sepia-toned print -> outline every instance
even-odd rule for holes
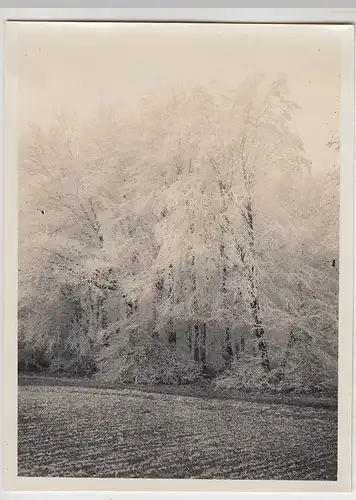
[[[114,23],[102,24],[29,23],[17,28],[16,59],[18,122],[18,410],[17,475],[28,478],[96,478],[338,481],[339,255],[341,135],[340,118],[343,31],[329,27]]]

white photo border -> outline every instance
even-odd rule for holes
[[[57,492],[72,491],[77,493],[66,494],[66,498],[79,498],[79,491],[95,492],[85,494],[85,498],[125,498],[116,490],[150,491],[152,497],[167,491],[182,492],[204,491],[204,498],[208,492],[239,491],[239,498],[246,492],[273,493],[292,491],[299,493],[351,491],[349,459],[344,462],[339,457],[339,472],[341,481],[336,482],[298,482],[298,489],[290,490],[291,481],[235,481],[232,488],[225,487],[231,481],[204,481],[206,487],[202,487],[202,480],[137,480],[13,478],[16,453],[17,346],[16,336],[17,326],[17,282],[13,279],[17,274],[17,202],[16,139],[16,82],[11,69],[12,59],[9,53],[2,50],[6,66],[5,108],[6,122],[3,121],[5,154],[3,189],[4,200],[3,211],[4,243],[3,250],[5,259],[3,296],[4,302],[3,311],[5,324],[3,339],[3,421],[4,465],[3,482],[6,498],[27,498],[35,491]],[[63,9],[3,9],[3,21],[11,19],[19,21],[34,20],[58,20],[153,21],[212,22],[349,23],[350,27],[344,54],[341,107],[341,178],[340,197],[341,201],[340,236],[342,242],[340,249],[340,329],[345,337],[340,344],[343,360],[339,365],[339,397],[342,402],[339,406],[339,441],[344,449],[343,456],[351,455],[351,419],[352,389],[351,376],[352,370],[354,286],[354,217],[355,213],[354,194],[355,107],[354,92],[354,65],[355,59],[353,26],[356,22],[356,9],[257,9],[212,9]],[[113,480],[116,484],[115,491],[110,484]],[[58,483],[54,489],[51,484],[54,481]],[[320,483],[316,489],[311,484]],[[237,488],[237,483],[241,483],[242,488]],[[256,490],[256,483],[262,483]],[[14,496],[14,491],[22,492]]]

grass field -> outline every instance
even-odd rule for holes
[[[180,478],[322,480],[337,480],[337,410],[292,406],[147,393],[131,390],[117,390],[71,387],[19,386],[18,416],[18,472],[19,476]]]

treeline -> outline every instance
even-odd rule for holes
[[[19,298],[19,366],[21,370],[47,370],[127,382],[183,384],[204,377],[216,378],[215,384],[222,388],[324,391],[337,388],[338,252],[338,174],[335,166],[314,169],[304,154],[302,142],[292,129],[293,112],[302,112],[289,98],[284,79],[273,81],[254,75],[231,90],[216,87],[183,89],[170,96],[147,96],[140,102],[140,112],[127,116],[118,108],[101,108],[94,120],[83,121],[61,117],[46,131],[33,126],[22,138],[20,176],[21,183]]]

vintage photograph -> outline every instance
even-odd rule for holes
[[[327,26],[148,23],[33,23],[22,23],[16,30],[15,70],[18,118],[18,315],[17,473],[18,477],[338,481],[339,222],[340,196],[340,115],[343,29]]]

